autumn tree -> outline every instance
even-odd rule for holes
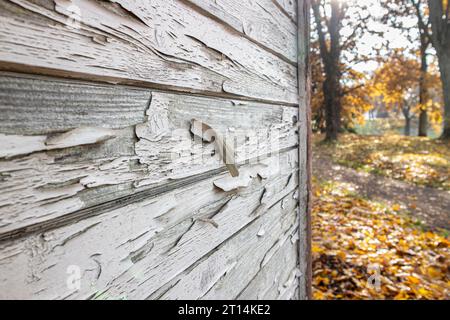
[[[341,100],[340,102],[341,88],[340,83],[341,77],[341,73],[339,69],[341,54],[341,38],[340,31],[342,27],[342,21],[345,16],[345,11],[347,7],[345,3],[335,0],[331,0],[328,5],[325,0],[312,0],[312,8],[317,31],[321,58],[325,73],[325,78],[323,82],[324,107],[326,122],[326,140],[336,140],[341,126]],[[331,6],[331,16],[327,18],[325,5]]]
[[[318,52],[323,70],[323,81],[321,85],[325,123],[326,140],[336,140],[342,125],[342,105],[344,96],[349,93],[347,89],[343,91],[342,80],[348,64],[346,60],[358,58],[356,54],[350,55],[351,57],[346,56],[342,53],[351,52],[355,49],[357,40],[365,29],[366,23],[370,17],[364,5],[363,5],[354,0],[350,9],[349,3],[352,1],[326,0],[311,0],[312,13],[315,24],[316,37],[318,46]],[[355,84],[354,90],[362,87],[358,84]],[[345,30],[352,30],[346,34],[341,31]]]
[[[376,71],[373,78],[373,96],[381,97],[383,102],[388,110],[400,112],[405,117],[405,135],[411,135],[411,120],[415,114],[421,114],[422,110],[426,109],[433,125],[442,121],[441,111],[442,105],[442,93],[439,78],[436,72],[431,72],[431,70],[424,75],[422,73],[421,66],[417,59],[408,56],[401,50],[395,50]],[[426,99],[421,96],[420,89],[422,77],[425,79],[425,91],[427,92]]]
[[[405,119],[405,135],[410,135],[411,131],[411,127],[412,111],[416,103],[418,103],[417,96],[414,91],[418,88],[420,81],[420,67],[416,60],[408,58],[400,51],[395,51],[393,55],[388,59],[385,62],[375,73],[374,81],[376,90],[379,96],[381,96],[388,109],[393,110],[400,111],[403,115]]]
[[[420,62],[419,95],[420,110],[419,115],[419,125],[418,136],[427,136],[428,126],[428,116],[426,103],[429,99],[427,89],[426,76],[428,72],[428,50],[431,44],[430,31],[430,23],[426,8],[426,0],[385,0],[381,3],[387,10],[382,20],[389,23],[394,27],[403,31],[412,43],[418,43],[418,54]],[[412,28],[405,23],[409,17],[415,17],[416,25]],[[412,49],[415,50],[415,44]]]
[[[431,41],[436,51],[439,63],[439,67],[441,76],[442,88],[444,99],[444,127],[442,137],[444,139],[450,139],[450,1],[446,0],[428,0],[429,14],[431,25]]]
[[[358,71],[341,62],[339,69],[342,74],[340,83],[341,87],[340,97],[341,109],[341,125],[343,129],[352,130],[356,124],[363,124],[365,120],[364,115],[373,108],[371,97],[372,87],[367,75]],[[324,95],[323,86],[325,78],[325,74],[322,65],[320,55],[318,48],[318,41],[311,43],[310,65],[312,76],[311,95],[312,123],[314,131],[326,132],[326,127],[324,101]]]

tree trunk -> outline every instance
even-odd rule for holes
[[[324,32],[322,28],[322,19],[320,11],[320,1],[312,1],[312,6],[314,17],[316,22],[319,40],[320,53],[324,68],[325,74],[325,79],[323,87],[326,127],[326,140],[331,141],[337,140],[341,124],[340,114],[341,116],[341,109],[340,70],[339,70],[341,50],[340,37],[341,21],[344,15],[344,6],[338,0],[331,0],[331,16],[328,22],[329,42],[329,48],[327,45],[327,40]]]
[[[405,122],[404,135],[406,136],[410,136],[411,134],[411,119],[412,118],[408,117],[406,119],[405,117]]]
[[[430,21],[432,29],[432,43],[437,53],[441,77],[444,101],[444,126],[441,138],[446,140],[450,140],[450,22],[449,24],[450,16],[450,2],[447,2],[446,8],[442,5],[445,3],[437,0],[428,0]]]
[[[419,116],[419,122],[418,135],[423,137],[427,137],[428,125],[428,119],[427,110],[425,107],[427,100],[426,75],[427,77],[428,68],[427,57],[426,52],[428,44],[426,42],[425,36],[421,34],[421,69],[419,89],[419,101],[421,108]]]
[[[341,112],[340,89],[340,83],[338,74],[338,70],[328,70],[326,79],[324,82],[324,91],[326,126],[326,140],[332,141],[337,140],[341,125]]]
[[[439,58],[439,62],[441,77],[442,84],[443,88],[444,104],[444,127],[443,132],[441,138],[446,140],[450,139],[450,52],[446,52],[441,54]]]
[[[421,110],[419,116],[419,128],[418,136],[425,137],[427,136],[428,132],[428,117],[427,110]]]
[[[405,123],[404,134],[406,136],[410,136],[411,134],[411,122],[410,109],[407,107],[403,107],[402,110],[405,119]]]

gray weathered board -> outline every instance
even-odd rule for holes
[[[303,299],[309,296],[308,139],[308,68],[306,64],[308,1],[275,0],[0,0],[0,299]],[[191,133],[192,119],[205,122],[232,147],[240,176],[231,177],[215,143],[207,143]]]

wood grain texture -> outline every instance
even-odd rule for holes
[[[113,1],[79,0],[43,0],[38,2],[29,0],[0,0],[0,68],[25,72],[32,72],[121,83],[130,83],[146,86],[161,87],[191,92],[203,92],[208,94],[240,96],[256,99],[296,105],[298,100],[296,67],[264,49],[240,33],[192,8],[190,4],[181,1],[143,0],[117,0]],[[75,20],[70,9],[74,6],[80,12]]]
[[[0,241],[0,287],[0,298],[73,299],[85,299],[89,298],[110,299],[118,298],[141,299],[149,297],[202,259],[207,259],[221,245],[225,248],[227,242],[232,241],[236,245],[238,240],[231,240],[242,232],[251,242],[250,235],[259,238],[262,246],[266,238],[271,244],[277,236],[259,237],[260,229],[255,227],[247,229],[252,224],[271,230],[272,224],[276,233],[289,234],[296,217],[291,213],[298,203],[293,195],[297,188],[297,151],[282,154],[278,173],[270,179],[255,177],[249,187],[228,193],[216,189],[213,184],[215,177],[170,192],[65,226],[12,241]],[[70,266],[75,266],[81,269],[81,285],[79,290],[68,285]],[[244,263],[240,272],[245,272],[245,266],[250,267],[249,259],[236,264]],[[215,221],[219,227],[204,222],[201,218],[207,218]],[[255,165],[247,165],[248,170]],[[193,285],[199,285],[194,280]]]
[[[301,2],[301,0],[271,0],[291,19],[293,20],[291,21],[297,22],[298,18],[297,11],[297,2]]]
[[[308,297],[309,178],[307,45],[307,1],[299,1],[299,19],[295,0],[0,0],[0,191],[0,299],[294,299]],[[206,139],[191,127],[193,120],[205,122],[220,139]],[[233,166],[233,178],[226,167]]]
[[[187,0],[191,3],[194,4],[233,28],[237,31],[244,34],[249,38],[290,62],[295,65],[297,64],[296,43],[297,39],[296,35],[297,29],[295,22],[290,19],[285,13],[283,8],[277,5],[271,0],[218,0],[214,1],[206,0]]]
[[[151,91],[129,87],[93,84],[85,82],[65,81],[59,81],[36,77],[15,76],[7,73],[0,73],[0,118],[2,134],[29,135],[40,135],[63,132],[82,126],[96,126],[100,125],[105,128],[126,128],[145,121],[145,111],[150,101]]]
[[[267,255],[272,254],[268,260],[263,263],[261,269],[240,294],[238,298],[245,300],[283,300],[298,299],[295,295],[295,291],[298,287],[298,282],[301,274],[298,268],[298,247],[296,241],[293,241],[297,232],[298,220],[295,228],[291,229],[291,234],[288,233],[279,239],[271,250]]]
[[[296,216],[292,210],[297,206],[293,192],[284,197],[282,201],[273,207],[230,239],[222,244],[213,252],[202,259],[154,293],[149,298],[154,299],[240,299],[253,281],[264,270],[266,265],[278,258],[275,254],[286,240],[290,239],[297,226]],[[276,278],[277,271],[273,275],[271,284],[278,283],[281,287],[284,279]],[[288,258],[290,264],[295,266],[297,262],[295,253]],[[281,296],[274,290],[274,297]],[[291,247],[295,245],[291,243]]]
[[[300,124],[299,133],[299,205],[300,209],[299,216],[299,268],[302,275],[299,280],[299,298],[302,300],[312,299],[312,274],[311,241],[312,237],[311,224],[312,192],[311,188],[312,170],[312,166],[311,157],[312,153],[311,144],[312,133],[311,128],[311,109],[310,102],[311,72],[309,63],[310,41],[310,0],[298,0],[298,35],[299,41],[298,54],[299,94],[300,98],[299,119]]]
[[[3,233],[63,216],[76,211],[133,194],[137,192],[219,169],[224,167],[224,163],[212,144],[205,144],[193,138],[190,132],[190,122],[192,118],[200,119],[211,125],[234,145],[236,162],[256,161],[258,156],[264,157],[296,146],[298,138],[293,118],[297,112],[296,108],[233,100],[215,99],[140,90],[121,88],[105,98],[98,92],[109,92],[107,87],[80,84],[72,85],[62,82],[8,77],[0,81],[0,114],[1,120],[0,141],[10,141],[2,151],[3,156],[0,160],[0,229]],[[103,121],[97,124],[106,128],[110,136],[102,141],[86,140],[85,131],[77,129],[101,117]],[[68,134],[55,131],[63,130],[81,134],[77,137],[72,137],[71,143],[61,148],[47,143]],[[27,135],[9,135],[19,121],[18,131]],[[59,112],[53,113],[55,100],[61,107]],[[111,108],[123,107],[120,112],[111,113]],[[80,111],[85,113],[85,117],[71,115]],[[39,98],[32,100],[23,97],[34,95]],[[46,118],[55,120],[41,126]],[[100,130],[91,128],[89,134]]]

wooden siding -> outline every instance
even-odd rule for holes
[[[0,299],[297,299],[306,295],[304,266],[307,253],[302,246],[307,208],[307,189],[299,188],[306,180],[307,126],[302,116],[307,110],[306,87],[299,86],[306,74],[303,60],[298,60],[297,5],[293,0],[243,0],[237,1],[167,0],[0,0],[0,143],[3,147],[0,151]],[[214,144],[201,141],[191,133],[191,119],[205,122],[233,146],[240,177],[232,178]],[[68,283],[73,265],[80,270],[80,287],[73,288]],[[73,18],[73,7],[79,16]]]

